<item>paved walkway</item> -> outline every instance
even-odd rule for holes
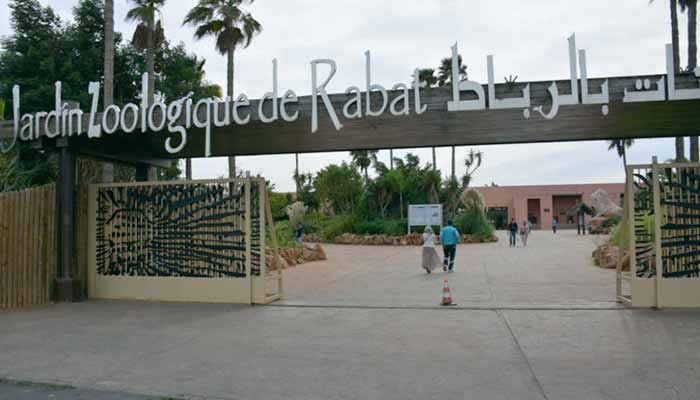
[[[112,301],[58,304],[26,310],[0,312],[0,378],[74,385],[82,390],[202,399],[287,400],[345,399],[360,400],[452,399],[497,400],[697,400],[700,386],[700,311],[630,310],[613,307],[613,274],[588,265],[583,255],[593,248],[593,243],[564,234],[556,238],[537,232],[529,249],[509,249],[502,244],[460,247],[458,272],[449,276],[457,302],[471,308],[431,308],[438,302],[442,274],[426,277],[416,267],[419,249],[328,247],[332,257],[347,251],[352,261],[311,264],[289,273],[287,306],[255,307],[226,305]],[[318,306],[294,306],[295,302]],[[325,267],[324,273],[309,273]]]
[[[536,231],[531,234],[527,248],[509,248],[506,232],[499,232],[499,242],[490,244],[460,245],[457,251],[455,273],[447,275],[441,272],[428,275],[420,267],[422,248],[416,247],[324,245],[330,260],[302,265],[285,271],[285,301],[277,303],[291,305],[407,307],[437,307],[440,301],[444,277],[448,277],[453,298],[459,307],[472,308],[600,308],[619,307],[615,301],[615,271],[599,269],[593,265],[591,253],[604,238],[597,236],[578,236],[575,231],[563,231],[555,235],[548,231]]]

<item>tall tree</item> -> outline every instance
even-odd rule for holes
[[[114,70],[114,48],[115,44],[114,39],[114,0],[105,0],[104,7],[104,60],[103,64],[104,84],[104,107],[106,107],[113,104]]]
[[[230,98],[234,98],[234,54],[237,48],[245,48],[250,45],[255,35],[261,33],[262,25],[248,13],[242,6],[252,4],[254,0],[198,0],[197,5],[189,11],[182,24],[196,27],[195,38],[200,39],[211,36],[216,38],[216,49],[223,55],[227,55],[227,94]],[[229,178],[236,178],[236,164],[235,157],[229,157]]]
[[[156,23],[156,13],[160,14],[160,9],[164,4],[166,0],[128,0],[135,6],[127,12],[126,19],[128,21],[138,23],[133,35],[132,44],[138,49],[146,52],[146,71],[148,74],[148,101],[151,105],[154,101],[155,73],[155,52],[165,41],[163,28],[160,20]]]
[[[439,66],[437,76],[437,82],[438,86],[442,87],[447,85],[452,82],[452,57],[448,57],[442,59]],[[467,71],[467,66],[463,62],[462,57],[460,54],[458,57],[458,63],[460,79],[464,80],[468,78]]]
[[[455,146],[451,146],[451,172],[450,179],[452,180],[456,180],[456,151]]]
[[[697,65],[697,0],[678,0],[682,11],[687,12],[688,18],[688,71],[693,72]],[[700,162],[700,149],[698,136],[690,136],[690,161],[695,162]]]
[[[679,35],[678,4],[678,0],[669,0],[671,25],[671,36],[673,52],[674,69],[676,73],[680,72],[680,58]],[[676,156],[676,161],[683,161],[685,158],[685,152],[684,137],[680,136],[675,138]],[[655,0],[649,0],[650,4]]]
[[[360,150],[356,151],[351,151],[350,154],[351,155],[353,164],[358,168],[363,171],[366,181],[369,181],[368,172],[369,168],[376,159],[378,151],[374,150]]]
[[[610,151],[614,150],[617,151],[618,156],[622,158],[626,176],[627,178],[627,161],[626,152],[634,143],[634,139],[618,139],[614,140],[608,140],[608,150]]]
[[[435,68],[423,68],[419,70],[419,82],[426,82],[427,87],[435,87],[438,83],[438,79],[435,74]],[[432,148],[432,165],[434,172],[436,169],[436,151],[434,145]]]

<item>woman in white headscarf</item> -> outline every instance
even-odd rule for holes
[[[435,269],[439,267],[442,263],[438,254],[435,248],[435,236],[431,227],[427,226],[424,231],[423,237],[422,260],[422,266],[426,271],[427,273],[431,273]]]

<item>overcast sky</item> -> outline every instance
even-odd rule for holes
[[[329,92],[341,92],[351,85],[364,86],[364,50],[372,50],[373,80],[388,87],[398,82],[408,83],[415,67],[436,67],[441,58],[449,55],[451,45],[457,40],[471,80],[486,82],[486,55],[494,54],[497,82],[504,75],[518,75],[518,81],[568,79],[567,37],[575,31],[578,47],[588,50],[589,77],[665,73],[664,45],[671,40],[667,1],[623,0],[554,1],[550,0],[425,0],[421,1],[389,0],[257,0],[249,9],[265,28],[249,48],[237,52],[235,90],[256,99],[271,88],[271,59],[278,58],[280,87],[306,94],[310,92],[310,60],[320,58],[333,58],[338,64],[338,73],[329,86]],[[494,182],[500,185],[621,182],[624,174],[620,160],[614,152],[608,152],[605,142],[479,146],[485,154],[484,165],[476,177],[476,186]],[[167,39],[176,42],[184,42],[189,50],[206,60],[207,79],[226,87],[226,59],[215,52],[213,40],[194,41],[192,28],[180,26],[188,7],[195,1],[168,0],[162,11]],[[239,157],[238,167],[269,178],[282,190],[293,190],[294,155]],[[629,156],[630,163],[648,163],[655,154],[662,160],[673,157],[673,139],[638,140]],[[316,171],[328,164],[349,159],[348,152],[300,155],[300,167],[303,172]],[[194,178],[208,178],[226,175],[226,159],[197,159],[194,163]],[[123,21],[129,5],[126,0],[115,0],[115,28],[130,39],[135,26]],[[77,0],[39,0],[51,6],[65,19],[69,19],[71,10]],[[10,34],[8,0],[0,0],[0,35]],[[447,174],[450,168],[450,148],[440,148],[437,154],[439,167]],[[394,151],[395,157],[411,152],[419,155],[424,163],[431,160],[430,148]],[[681,14],[682,60],[685,65],[686,17]],[[459,163],[470,147],[458,147]],[[388,163],[388,151],[382,151],[379,158]]]

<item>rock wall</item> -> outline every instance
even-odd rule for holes
[[[298,265],[316,261],[326,260],[327,257],[325,252],[320,244],[309,244],[305,243],[297,247],[283,248],[279,249],[280,259],[280,264],[283,269]],[[276,270],[272,248],[266,248],[266,265],[268,266],[268,270],[272,271]]]

